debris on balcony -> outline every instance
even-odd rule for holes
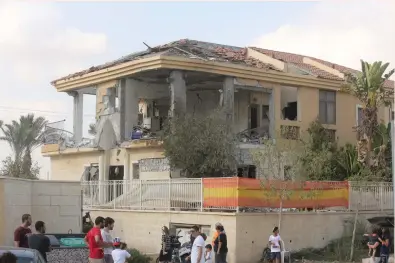
[[[259,127],[257,128],[251,129],[247,129],[237,134],[237,139],[238,137],[239,142],[246,143],[255,144],[259,144],[263,141],[261,140],[266,140],[270,138],[269,134],[269,130],[264,127]]]

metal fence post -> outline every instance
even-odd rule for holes
[[[383,193],[384,193],[383,188],[384,186],[382,182],[380,182],[379,189],[379,194],[380,198],[379,196],[380,204],[380,210],[383,211],[384,209],[384,205],[383,200],[384,202]]]
[[[113,203],[113,207],[115,210],[116,206],[116,188],[117,180],[113,180],[112,183],[113,181],[113,197],[112,201]]]
[[[204,191],[203,178],[201,178],[200,181],[200,189],[201,187],[200,196],[200,211],[203,211],[204,203]]]
[[[142,210],[142,205],[143,207],[142,200],[142,181],[143,180],[139,179],[139,202],[140,210]]]
[[[348,210],[351,211],[352,209],[351,204],[352,206],[352,190],[353,192],[352,182],[350,181],[347,183],[349,184],[348,201]]]
[[[172,180],[170,177],[168,180],[168,194],[169,202],[169,206],[168,208],[170,212],[171,209],[171,190]]]

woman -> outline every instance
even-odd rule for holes
[[[389,256],[390,252],[390,233],[388,229],[389,228],[384,228],[382,232],[381,238],[380,236],[379,239],[380,243],[381,241],[380,255],[380,259],[381,263],[388,263]]]
[[[217,225],[216,228],[218,235],[214,242],[214,243],[215,263],[226,263],[226,258],[228,250],[227,243],[227,238],[226,234],[222,225]]]

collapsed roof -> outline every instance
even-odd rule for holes
[[[267,70],[282,71],[282,70],[269,63],[264,62],[248,55],[248,48],[225,45],[186,39],[176,41],[154,47],[148,47],[147,50],[130,54],[119,59],[97,66],[93,66],[89,68],[66,76],[53,81],[53,85],[58,81],[82,76],[89,73],[105,69],[125,63],[158,55],[171,56],[177,56],[208,61],[213,61],[236,64]],[[319,68],[311,63],[305,63],[305,58],[309,59],[343,74],[352,73],[356,73],[359,71],[313,57],[289,53],[254,47],[248,47],[251,49],[279,61],[289,64],[313,76],[324,79],[343,81],[342,77],[329,71]],[[389,88],[395,88],[394,81],[386,81],[385,86]]]

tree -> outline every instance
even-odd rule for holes
[[[393,94],[393,90],[386,88],[385,84],[395,72],[395,69],[390,70],[387,74],[386,72],[389,66],[389,62],[384,64],[380,61],[375,62],[372,64],[361,60],[361,66],[362,72],[346,75],[346,83],[342,88],[342,89],[358,98],[362,104],[362,123],[357,128],[358,133],[361,135],[358,144],[358,153],[360,162],[371,168],[374,166],[385,166],[384,164],[380,164],[380,160],[373,161],[373,147],[372,149],[373,138],[377,132],[376,128],[378,127],[378,116],[377,116],[379,107],[384,105],[387,106],[390,104],[389,100]]]
[[[32,177],[34,169],[31,156],[32,151],[42,143],[44,134],[44,128],[47,122],[44,117],[35,117],[34,114],[29,114],[24,116],[20,116],[19,121],[13,121],[9,124],[0,123],[1,124],[0,128],[3,134],[0,138],[0,140],[7,142],[13,152],[13,159],[6,159],[2,166],[11,167],[19,167],[19,172],[29,178]],[[14,172],[9,174],[15,174]]]
[[[20,161],[16,161],[10,156],[6,157],[2,162],[2,165],[0,169],[0,176],[19,178],[30,179],[38,179],[38,178],[40,171],[40,167],[39,167],[37,162],[33,163],[30,169],[31,170],[26,173],[25,174],[25,169]]]
[[[293,193],[288,187],[287,181],[300,179],[299,175],[297,172],[297,165],[299,149],[298,148],[300,145],[299,140],[295,140],[283,139],[283,137],[290,138],[298,138],[300,134],[295,134],[297,131],[293,129],[289,129],[283,128],[278,134],[276,140],[270,139],[261,141],[261,147],[251,150],[252,160],[258,171],[258,176],[261,180],[261,185],[262,189],[266,189],[269,191],[264,191],[266,198],[274,197],[276,200],[280,199],[278,226],[281,227],[283,204],[284,200],[289,199]],[[272,185],[271,180],[275,180]]]
[[[211,114],[204,116],[189,115],[173,117],[165,127],[163,138],[164,155],[168,158],[172,168],[180,169],[184,172],[186,177],[207,177],[222,176],[228,174],[234,175],[236,168],[236,161],[235,157],[236,149],[236,141],[234,133],[232,131],[230,123],[225,120],[223,110],[214,110]]]
[[[347,175],[339,174],[337,169],[338,165],[336,161],[336,157],[338,149],[336,140],[330,131],[324,128],[320,122],[317,120],[310,123],[309,128],[308,128],[302,141],[301,153],[299,154],[297,163],[299,172],[307,180],[344,180]]]

